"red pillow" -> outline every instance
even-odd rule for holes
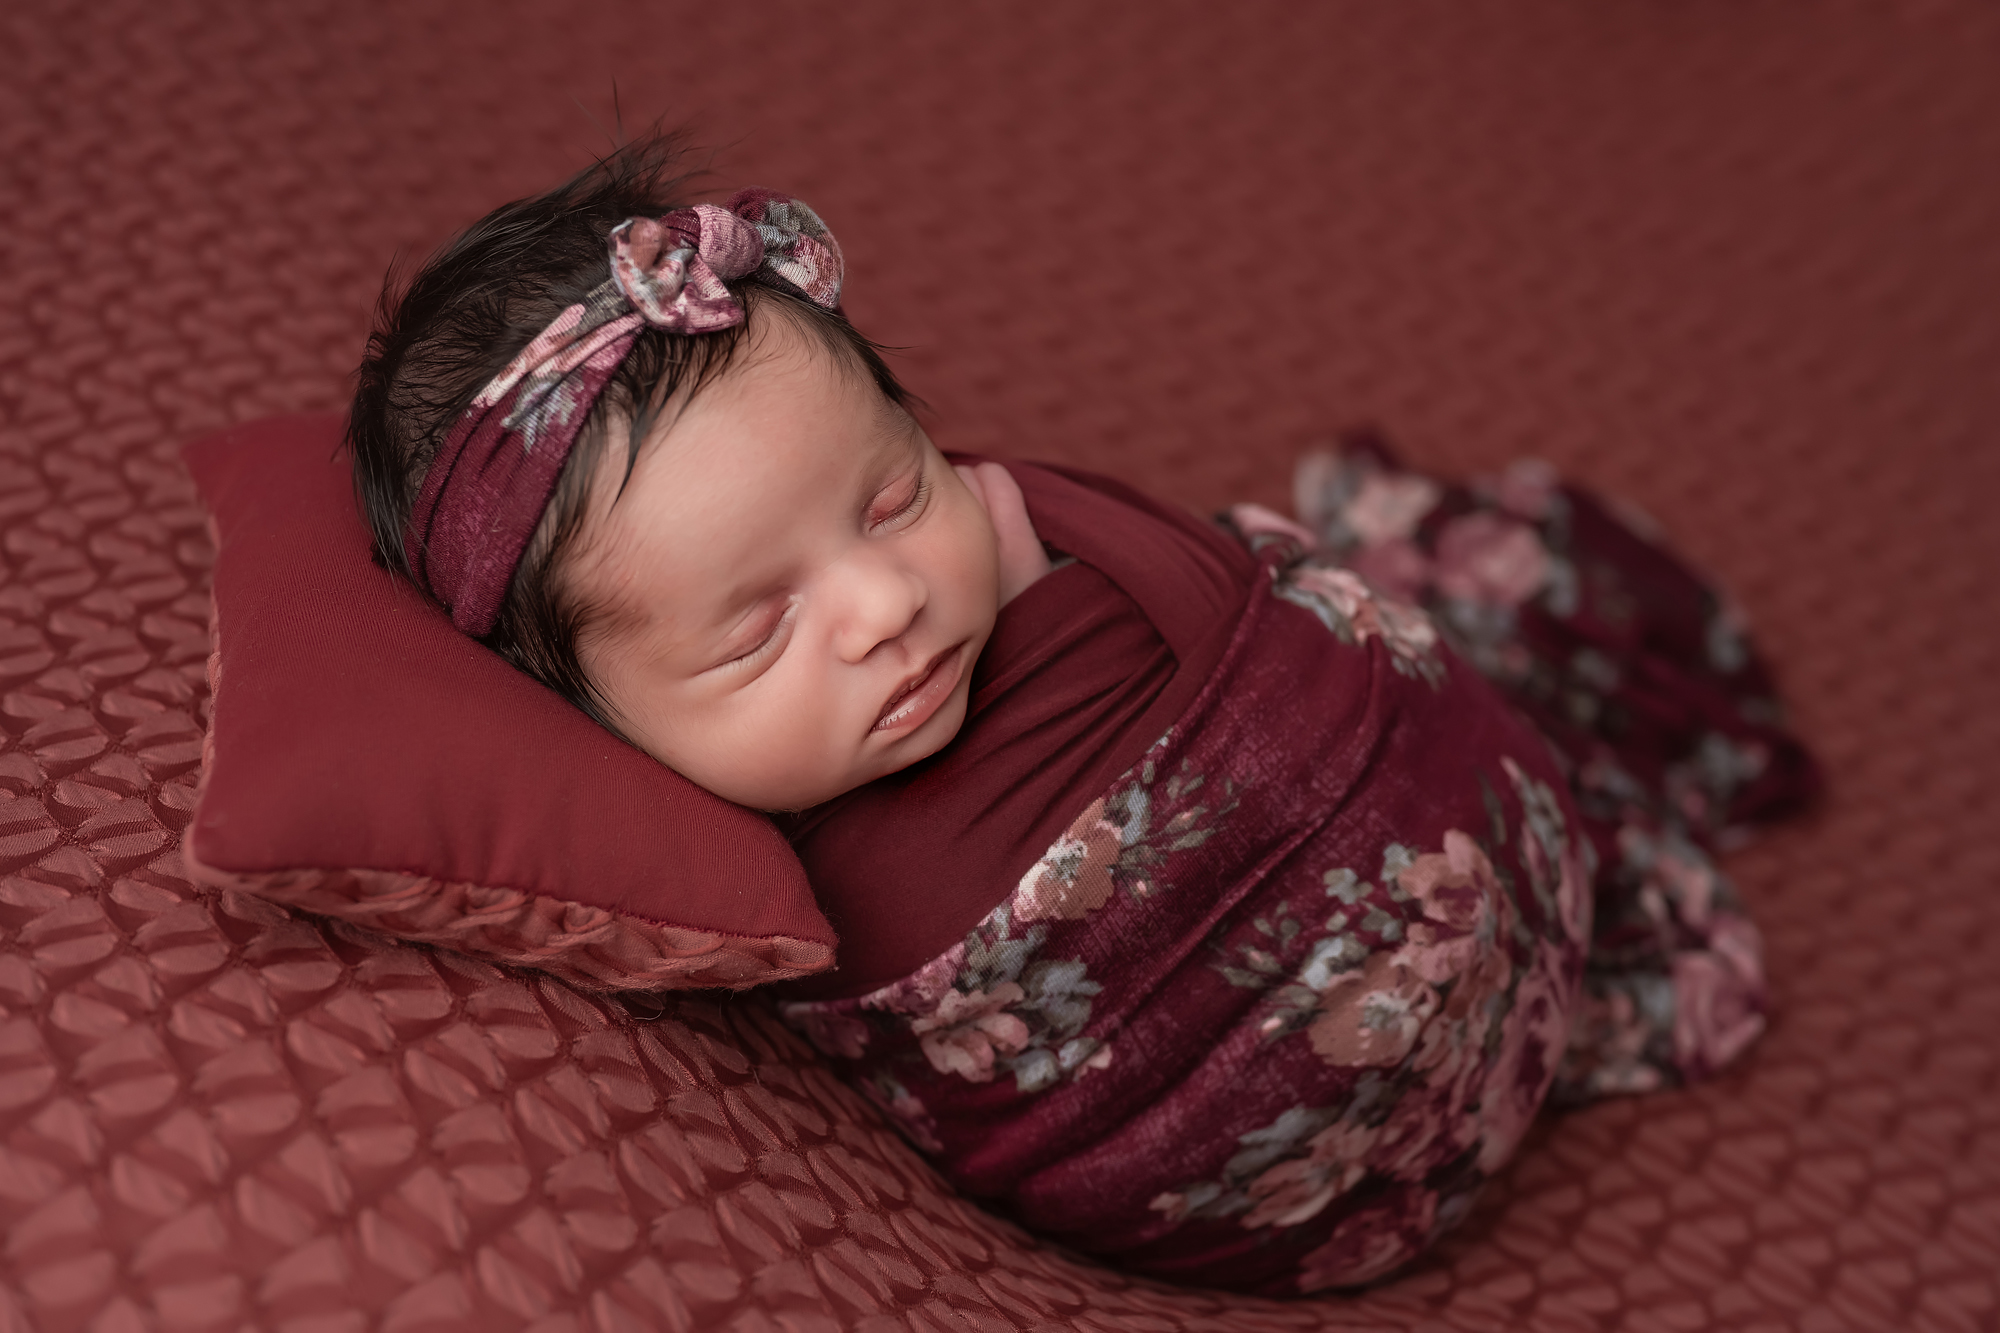
[[[593,990],[741,987],[813,973],[832,964],[834,936],[790,847],[768,818],[710,794],[604,731],[569,704],[454,629],[443,614],[371,562],[335,415],[258,421],[197,442],[184,451],[217,530],[211,714],[201,795],[183,850],[197,876],[399,937],[550,972]]]

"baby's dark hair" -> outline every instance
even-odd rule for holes
[[[387,277],[361,367],[347,434],[358,504],[373,539],[376,562],[409,579],[404,533],[420,486],[443,438],[477,393],[564,309],[610,278],[607,234],[628,217],[661,215],[691,203],[690,188],[707,173],[694,168],[683,136],[656,132],[621,148],[547,193],[502,205],[436,251],[404,285],[394,267]],[[584,519],[590,478],[615,423],[629,423],[626,478],[656,413],[679,390],[697,391],[729,367],[760,310],[792,319],[868,376],[896,404],[913,402],[883,361],[878,346],[855,330],[844,315],[752,275],[726,284],[749,313],[749,321],[720,332],[690,335],[647,326],[586,419],[484,643],[616,732],[608,707],[582,668],[577,645],[603,608],[589,603],[561,578],[561,563]]]

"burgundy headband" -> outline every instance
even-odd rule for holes
[[[442,441],[415,503],[404,542],[414,579],[450,610],[457,629],[478,638],[490,632],[511,579],[585,419],[647,324],[691,335],[740,325],[747,313],[723,281],[746,276],[798,292],[824,308],[837,309],[844,263],[836,240],[809,206],[772,191],[749,188],[729,198],[725,207],[698,205],[654,218],[629,218],[609,234],[611,278],[563,312],[478,394]]]

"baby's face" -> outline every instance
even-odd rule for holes
[[[749,345],[727,372],[690,399],[676,399],[643,447],[622,496],[623,440],[613,438],[594,472],[589,510],[569,575],[577,592],[606,612],[578,648],[583,665],[629,738],[664,763],[722,797],[760,809],[801,809],[903,768],[943,747],[964,721],[972,666],[992,630],[1000,596],[995,533],[984,508],[907,412],[885,399],[862,370],[768,303],[752,319]]]

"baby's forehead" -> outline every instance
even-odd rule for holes
[[[770,394],[811,394],[850,413],[865,412],[879,429],[894,434],[915,424],[898,397],[887,390],[852,342],[822,320],[768,298],[752,302],[746,328],[725,361],[678,391],[664,409],[649,416],[641,453],[674,448],[679,422],[690,414],[723,416],[747,408],[755,414]],[[689,459],[729,465],[735,456],[727,454],[703,461],[691,454]]]
[[[641,444],[630,464],[633,482],[643,487],[660,521],[676,520],[695,526],[729,520],[739,510],[767,508],[778,491],[794,503],[814,504],[848,498],[831,483],[864,484],[906,458],[923,434],[910,412],[872,383],[863,369],[834,395],[834,404],[782,402],[776,412],[762,396],[730,394],[725,385],[715,398],[696,404],[678,421],[668,421]]]

